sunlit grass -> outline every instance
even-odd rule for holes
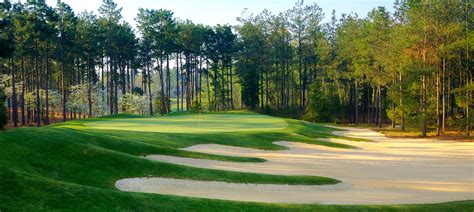
[[[144,194],[120,192],[113,186],[117,179],[152,176],[184,179],[205,180],[244,183],[299,184],[319,185],[338,183],[336,179],[314,176],[289,176],[267,175],[202,169],[148,160],[142,156],[154,154],[238,162],[263,162],[263,159],[255,158],[224,156],[183,151],[179,149],[195,145],[209,143],[270,150],[281,150],[286,148],[275,144],[274,141],[294,141],[339,148],[353,148],[348,145],[318,140],[317,138],[334,137],[331,133],[334,129],[320,125],[288,119],[282,119],[246,112],[201,114],[203,125],[212,129],[207,132],[195,130],[195,120],[198,114],[176,113],[166,117],[143,118],[138,116],[124,114],[95,119],[71,121],[42,128],[23,128],[0,133],[0,210],[35,210],[39,209],[48,210],[54,209],[73,210],[216,210],[285,210],[298,209],[303,210],[392,209],[452,208],[457,209],[467,206],[472,207],[473,202],[463,202],[429,206],[335,206],[270,204],[248,203],[180,197],[152,194]],[[97,129],[94,123],[105,123],[116,124],[113,129]],[[127,123],[145,130],[127,130]],[[175,127],[167,127],[158,122],[164,122]]]
[[[149,132],[174,133],[207,133],[230,132],[253,131],[264,131],[281,130],[285,129],[288,125],[283,119],[267,116],[249,113],[245,113],[236,115],[235,113],[228,114],[224,113],[205,113],[203,114],[190,114],[148,118],[139,118],[117,119],[87,123],[84,125],[93,129],[116,130],[130,131]]]

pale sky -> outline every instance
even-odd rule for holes
[[[189,19],[196,23],[201,23],[206,25],[227,24],[233,25],[237,24],[236,17],[239,17],[244,8],[248,8],[251,13],[258,14],[265,8],[275,14],[282,12],[293,7],[296,0],[114,0],[118,5],[123,8],[122,15],[126,21],[135,26],[134,18],[136,17],[139,8],[159,9],[162,8],[172,10],[175,16],[183,20]],[[328,22],[332,10],[335,9],[338,17],[343,13],[356,12],[359,16],[364,17],[373,8],[379,6],[385,6],[389,11],[393,11],[393,4],[394,0],[306,0],[305,3],[310,3],[315,2],[322,8],[325,15],[324,22]],[[77,14],[85,10],[97,12],[97,10],[101,4],[102,0],[62,0],[73,8]],[[58,0],[45,0],[50,5],[55,6]]]

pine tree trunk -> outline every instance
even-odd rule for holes
[[[403,90],[403,84],[402,86],[403,78],[401,70],[399,73],[399,91],[400,99],[399,101],[401,113],[401,121],[400,119],[401,130],[404,131],[405,129],[405,119],[404,114],[405,114],[404,110],[404,106],[403,97],[404,99]]]
[[[14,58],[12,55],[11,61],[11,65],[12,83],[12,111],[13,109],[12,114],[14,128],[18,126],[18,106],[17,102],[16,85],[16,78],[15,74],[16,70],[15,69]]]
[[[185,100],[186,102],[186,111],[189,111],[190,103],[190,97],[191,93],[190,89],[191,77],[190,57],[189,55],[190,54],[186,55],[186,81],[185,85],[186,89],[185,88],[186,92]]]
[[[372,123],[373,125],[377,125],[377,106],[378,104],[377,99],[378,99],[377,97],[378,93],[376,88],[377,87],[373,86],[373,91],[372,108]]]
[[[148,87],[149,97],[149,105],[150,115],[153,116],[153,101],[151,85],[151,71],[149,65],[148,52],[146,53],[147,57],[146,60],[147,78]]]
[[[38,45],[36,40],[35,43],[35,71],[36,89],[36,121],[37,127],[40,127],[41,123],[40,110],[40,96],[39,91],[40,87],[39,72],[38,49]]]
[[[66,80],[65,62],[64,50],[64,19],[63,10],[61,7],[61,15],[60,13],[61,19],[61,56],[62,54],[61,61],[61,80],[62,100],[62,107],[63,111],[62,112],[63,118],[63,122],[65,122],[67,118],[66,104],[67,100],[67,95],[65,82]]]
[[[221,104],[223,108],[227,109],[225,93],[225,73],[226,67],[225,69],[224,61],[223,61],[221,78],[221,82],[222,82],[220,87],[221,97],[221,102],[222,100]]]
[[[92,59],[88,58],[88,63],[89,61],[88,68],[88,101],[88,106],[89,112],[88,117],[91,118],[92,118],[93,114],[92,109],[92,70],[91,70],[92,68],[90,62],[91,64],[91,60]]]
[[[307,74],[307,63],[305,60],[304,65],[302,80],[302,97],[301,102],[302,100],[301,104],[302,110],[306,105],[306,90]]]
[[[209,64],[210,63],[206,62],[207,70],[206,79],[207,83],[207,87],[208,103],[208,109],[211,110],[211,96],[210,91],[211,87],[210,89],[209,73]]]
[[[264,76],[263,74],[264,70],[262,70],[264,69],[260,70],[260,86],[259,84],[260,90],[260,104],[261,106],[260,105],[261,110],[264,110],[264,86],[263,79],[264,81]]]
[[[179,53],[176,53],[176,94],[177,98],[176,96],[177,102],[177,111],[180,111],[180,99],[179,82]]]
[[[469,136],[470,136],[471,121],[470,118],[470,106],[471,108],[470,102],[472,102],[472,92],[473,91],[469,92],[470,91],[466,92],[466,118],[467,122],[466,127],[466,135]],[[471,79],[467,78],[468,82],[467,83],[467,87],[470,87],[470,85],[472,82],[472,76]]]
[[[232,59],[231,57],[230,64],[230,97],[231,109],[233,110],[235,109],[234,105],[233,92],[233,66]]]
[[[303,107],[303,85],[302,66],[302,39],[301,32],[299,32],[298,35],[298,65],[299,83],[299,103],[300,111]]]
[[[104,57],[102,53],[101,54],[101,91],[102,103],[102,107],[103,105],[105,109],[105,102],[106,104],[105,95],[105,83],[104,68],[105,64],[104,63]]]
[[[265,95],[265,107],[268,108],[269,106],[268,101],[269,103],[269,86],[270,80],[268,78],[268,71],[269,70],[265,71],[265,82],[266,80],[265,87],[266,88]]]
[[[167,54],[166,58],[166,62],[167,80],[167,113],[170,113],[171,111],[171,102],[170,104],[171,98],[171,82],[169,60],[169,54]]]
[[[382,95],[381,85],[379,83],[378,88],[378,105],[379,103],[378,110],[378,114],[379,112],[378,116],[379,120],[378,119],[379,128],[382,128],[382,123],[383,125],[382,118],[383,118],[382,115],[383,108]]]
[[[32,91],[33,90],[32,73],[33,67],[32,66],[30,70],[27,74],[26,72],[26,76],[27,82],[26,80],[26,85],[25,85],[27,90],[26,92],[28,93]],[[27,110],[27,125],[30,126],[30,122],[32,118],[31,115],[30,101],[28,99]],[[30,60],[32,60],[30,64],[34,64],[33,58]]]
[[[443,67],[441,79],[442,79],[442,86],[441,84],[442,90],[442,131],[444,134],[445,130],[446,108],[446,87],[445,82],[446,64],[446,58],[443,58]]]
[[[108,85],[107,87],[108,95],[109,111],[111,115],[114,114],[113,91],[114,90],[113,81],[114,76],[113,75],[113,60],[111,56],[109,56],[109,62],[108,79]]]
[[[121,74],[122,82],[121,91],[122,97],[126,95],[127,87],[126,87],[128,83],[127,84],[126,70],[127,68],[123,65],[121,65]],[[122,112],[126,112],[126,110],[125,106],[122,106]]]
[[[183,112],[184,110],[184,87],[185,89],[184,82],[184,76],[185,72],[184,74],[182,69],[181,72],[182,72],[181,75],[181,108]],[[182,62],[182,57],[180,57],[180,64],[184,64]]]
[[[21,95],[21,111],[22,117],[21,121],[23,127],[24,126],[26,125],[25,114],[25,90],[27,85],[26,83],[25,76],[24,63],[24,59],[22,56],[21,61],[21,65],[22,77],[21,75],[22,81],[22,85],[21,90],[22,88]]]
[[[129,59],[126,63],[127,63],[126,68],[126,72],[127,88],[126,93],[132,93],[131,76],[131,63]]]
[[[440,71],[438,66],[438,69],[436,73],[436,106],[437,124],[436,128],[437,130],[437,135],[438,137],[441,133],[442,117],[441,118],[440,104],[441,90],[441,86]]]
[[[426,118],[427,114],[426,115],[427,109],[427,102],[426,97],[427,99],[426,90],[426,75],[427,74],[423,73],[422,78],[422,127],[421,131],[422,137],[426,137],[427,133],[427,122]],[[422,58],[423,68],[424,70],[426,64],[427,50],[427,28],[426,19],[424,15],[423,17],[424,27],[423,32],[424,34],[423,43]],[[423,10],[423,12],[425,16],[425,12]]]
[[[355,98],[354,96],[355,104],[355,118],[354,122],[355,120],[355,125],[358,126],[359,107],[358,94],[358,82],[356,79],[355,86]]]
[[[114,77],[114,93],[113,97],[114,101],[114,114],[118,114],[118,81],[117,77]],[[117,71],[118,63],[115,67],[114,71],[114,75],[116,76],[118,75]]]
[[[472,82],[472,69],[470,73],[470,50],[470,46],[469,42],[468,42],[465,47],[466,61],[465,69],[466,75],[466,88],[471,89],[469,87]],[[467,90],[465,100],[466,98],[466,135],[470,137],[470,132],[471,122],[469,114],[471,105],[470,104],[472,98],[472,94],[473,92],[469,90]],[[472,10],[471,5],[466,0],[465,7],[465,39],[468,40],[468,36],[471,29],[471,25],[472,19],[472,14],[471,16],[469,11],[470,7],[472,12]],[[471,75],[471,80],[470,78]]]
[[[422,137],[426,137],[427,135],[427,122],[426,118],[427,114],[426,115],[427,109],[427,102],[426,97],[427,99],[426,90],[426,76],[424,73],[422,76],[422,131]]]
[[[46,93],[45,104],[46,109],[44,123],[45,125],[49,125],[49,88],[50,67],[49,66],[49,47],[47,47],[46,52],[46,72],[45,89]]]
[[[160,56],[160,60],[159,67],[158,71],[159,71],[160,90],[161,94],[161,105],[160,114],[162,115],[164,114],[165,102],[164,86],[163,71],[163,58],[164,57]]]
[[[203,71],[202,67],[203,61],[201,56],[199,59],[199,68],[198,79],[199,83],[198,81],[199,98],[199,104],[201,108],[199,109],[202,110],[202,75]]]

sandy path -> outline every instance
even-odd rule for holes
[[[215,154],[254,157],[264,158],[269,161],[264,163],[238,163],[154,155],[147,158],[174,163],[205,168],[271,174],[294,175],[315,175],[335,178],[341,180],[342,184],[330,186],[299,186],[277,185],[259,185],[152,178],[142,179],[126,179],[117,182],[117,187],[122,190],[222,199],[246,201],[292,203],[356,204],[391,204],[414,203],[430,203],[474,199],[474,143],[467,143],[411,139],[391,139],[371,130],[351,128],[347,131],[338,131],[338,135],[371,139],[378,142],[354,142],[335,139],[330,140],[353,145],[360,148],[350,150],[331,148],[321,146],[290,142],[277,142],[277,144],[285,146],[290,150],[278,151],[267,151],[210,144],[192,146],[185,150]]]

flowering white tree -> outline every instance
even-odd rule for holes
[[[144,96],[128,94],[121,96],[121,97],[119,101],[119,106],[124,110],[123,112],[134,114],[138,114],[143,115],[148,114],[148,107],[149,103],[147,98]]]
[[[57,91],[49,90],[48,100],[49,104],[49,106],[52,110],[53,111],[61,106],[61,96]],[[34,109],[36,109],[36,91],[32,91],[34,92],[26,93],[25,96],[25,102],[28,107]],[[39,90],[40,98],[40,109],[43,110],[45,109],[46,95],[46,90],[42,89]],[[11,97],[11,90],[10,93],[6,95],[10,97]]]
[[[68,110],[79,113],[85,114],[89,112],[89,88],[87,84],[83,84],[81,85],[75,85],[70,88],[70,92],[68,96],[69,97],[66,106]],[[104,115],[102,100],[102,95],[101,90],[97,86],[93,86],[91,93],[91,101],[92,115],[95,116]]]

